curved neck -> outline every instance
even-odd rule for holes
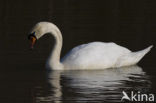
[[[49,64],[47,66],[54,70],[62,70],[63,68],[62,62],[61,64],[60,61],[60,57],[62,46],[62,36],[60,31],[55,25],[50,29],[49,27],[50,31],[47,33],[50,33],[53,37],[54,35],[55,40],[55,44],[53,49],[51,53],[47,63]]]

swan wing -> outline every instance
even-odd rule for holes
[[[122,56],[121,55],[131,52],[131,51],[114,43],[95,42],[94,42],[86,44],[83,44],[78,46],[74,48],[66,55],[65,56],[61,61],[64,64],[65,68],[81,69],[94,68],[100,69],[103,68],[110,68],[108,67],[113,66],[112,64],[116,65],[115,64],[118,58]]]

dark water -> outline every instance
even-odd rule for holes
[[[0,88],[1,93],[0,102],[5,103],[71,103],[84,103],[88,102],[92,103],[103,102],[109,102],[114,103],[121,102],[122,95],[123,97],[122,91],[127,91],[125,92],[130,93],[130,91],[140,91],[144,93],[154,93],[152,79],[156,79],[154,75],[148,75],[144,72],[142,67],[136,66],[132,66],[130,67],[118,68],[102,70],[90,71],[57,71],[49,72],[41,70],[27,70],[27,68],[20,70],[9,70],[1,71],[0,75],[0,79],[1,83]]]
[[[85,102],[93,103],[110,102],[112,103],[121,102],[122,94],[123,90],[129,93],[132,91],[139,91],[143,93],[151,93],[156,94],[156,82],[155,84],[156,76],[156,66],[155,62],[156,52],[155,46],[150,53],[145,56],[137,66],[121,68],[101,70],[91,71],[73,71],[57,72],[59,71],[48,72],[45,67],[45,63],[54,42],[52,37],[48,35],[45,36],[38,41],[33,51],[29,49],[29,42],[27,39],[28,34],[34,24],[40,21],[49,21],[55,23],[61,30],[63,35],[64,43],[63,42],[62,56],[72,48],[77,45],[94,41],[113,42],[126,47],[133,51],[141,50],[152,44],[156,46],[156,18],[156,2],[147,0],[126,0],[122,1],[118,0],[108,0],[110,1],[101,0],[39,0],[28,1],[16,0],[11,1],[7,0],[1,0],[0,3],[0,66],[0,103],[54,103],[52,102],[61,103],[87,103]]]

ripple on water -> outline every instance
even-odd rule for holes
[[[123,89],[124,91],[137,90],[142,91],[146,91],[150,90],[151,86],[151,83],[149,77],[145,74],[147,73],[143,72],[142,68],[137,66],[131,66],[129,67],[100,70],[93,71],[95,70],[86,71],[88,70],[80,71],[54,71],[50,73],[48,73],[48,76],[47,81],[50,86],[49,91],[48,89],[49,93],[45,96],[40,96],[36,97],[37,101],[40,102],[48,103],[50,101],[56,102],[71,101],[80,102],[80,103],[88,101],[89,102],[109,102],[113,103],[119,102],[121,101],[122,93]],[[44,90],[43,87],[42,90]]]

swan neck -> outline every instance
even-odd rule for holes
[[[62,35],[60,31],[57,27],[54,28],[50,30],[52,31],[48,32],[53,36],[54,36],[55,42],[54,47],[51,53],[49,58],[48,63],[51,69],[56,70],[62,70],[63,68],[61,61],[60,63],[60,58],[62,46],[62,40],[63,42],[62,37]]]

